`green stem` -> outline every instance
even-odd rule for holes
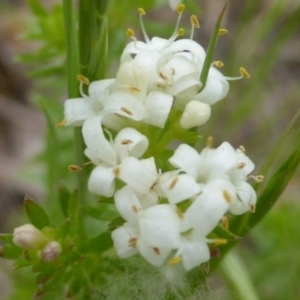
[[[79,93],[78,82],[76,78],[80,71],[79,68],[79,58],[77,28],[76,30],[77,20],[72,0],[63,0],[64,19],[65,25],[66,48],[67,56],[67,66],[68,88],[69,97],[74,98],[78,97]],[[83,152],[84,144],[80,128],[76,128],[74,132],[75,136],[75,144],[77,163],[78,165],[82,165],[85,161]],[[87,175],[84,171],[78,173],[79,202],[84,204],[87,188]]]
[[[236,251],[232,250],[231,252],[226,255],[220,264],[220,268],[225,277],[233,287],[237,295],[239,300],[260,300],[256,292],[253,284],[245,266]]]

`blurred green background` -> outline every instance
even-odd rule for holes
[[[10,231],[23,219],[20,207],[23,195],[27,193],[38,199],[52,199],[57,192],[51,188],[59,177],[71,188],[77,179],[67,171],[67,166],[75,162],[75,155],[64,155],[72,153],[73,137],[69,131],[61,130],[57,132],[57,145],[51,144],[41,109],[41,100],[53,123],[57,123],[63,118],[62,105],[67,96],[64,34],[61,3],[53,0],[35,1],[0,0],[0,7],[0,102],[3,108],[0,114],[0,194],[1,232]],[[229,30],[228,34],[220,37],[214,59],[223,61],[225,65],[221,70],[225,76],[239,76],[239,66],[244,66],[251,75],[250,80],[232,81],[228,97],[212,107],[212,117],[208,123],[199,128],[204,138],[198,148],[203,148],[207,136],[213,135],[216,147],[226,140],[236,147],[243,144],[249,156],[256,164],[255,174],[260,174],[260,170],[271,151],[300,106],[300,3],[296,0],[229,0],[227,11],[222,26]],[[267,216],[236,246],[236,254],[249,274],[259,299],[297,300],[300,293],[300,232],[298,221],[300,214],[300,188],[298,171],[279,200]],[[149,37],[156,35],[167,38],[171,36],[178,14],[171,12],[166,2],[161,0],[142,0],[126,1],[116,0],[111,2],[108,15],[109,55],[107,78],[114,76],[122,49],[128,41],[125,32],[128,27],[134,28],[137,36],[141,38],[137,8],[144,7],[148,13],[144,19]],[[188,37],[190,29],[189,14],[197,14],[202,27],[196,31],[195,39],[206,49],[216,20],[226,1],[187,1],[182,23]],[[219,270],[210,275],[209,282],[212,298],[221,300],[246,299],[239,295],[226,273]],[[274,163],[273,168],[279,165],[291,150],[300,146],[300,141],[292,137],[295,132],[291,129]],[[5,275],[11,267],[4,261],[0,261],[3,277],[1,287],[11,290],[14,286]],[[41,2],[47,7],[47,11],[30,10],[27,3]],[[51,155],[58,167],[49,172],[45,164]],[[58,144],[63,153],[55,152]],[[298,130],[300,122],[296,121],[294,128]]]

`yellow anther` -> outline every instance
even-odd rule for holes
[[[126,32],[126,35],[131,38],[134,38],[135,35],[134,30],[133,30],[130,28],[128,28]]]
[[[139,13],[142,15],[146,15],[146,13],[144,9],[142,8],[138,8]]]
[[[221,222],[223,226],[224,229],[227,230],[229,229],[229,220],[227,216],[223,216],[221,220]]]
[[[223,190],[223,196],[227,203],[230,204],[233,202],[233,199],[230,193],[231,192],[226,191],[228,190]]]
[[[78,74],[77,76],[77,80],[82,83],[88,85],[90,84],[88,83],[90,83],[88,78],[81,74]]]
[[[262,175],[255,176],[251,175],[248,177],[252,178],[257,182],[262,182],[264,180],[264,176]]]
[[[211,136],[210,135],[207,139],[206,143],[206,147],[209,148],[211,148],[213,144],[213,137]]]
[[[242,67],[238,70],[240,70],[241,77],[242,76],[247,79],[249,79],[251,77],[249,73],[247,72],[245,68]]]
[[[184,28],[179,28],[177,32],[178,37],[179,36],[183,36],[185,33],[185,32]]]
[[[67,119],[64,119],[61,121],[57,124],[56,123],[56,128],[62,127],[63,126],[67,123]]]
[[[190,17],[190,21],[192,25],[196,28],[200,28],[200,24],[196,15],[191,15]]]
[[[181,262],[181,257],[179,256],[175,256],[167,262],[171,265],[175,265]]]
[[[221,61],[214,61],[213,64],[215,67],[220,68],[224,66],[224,63]]]
[[[182,14],[185,9],[185,5],[183,4],[179,4],[177,8],[177,12],[178,14]]]
[[[240,145],[239,148],[241,151],[245,153],[246,151],[245,147],[242,145]]]
[[[82,170],[82,167],[77,165],[69,165],[68,167],[69,171],[74,172],[78,172]]]
[[[228,240],[226,239],[214,239],[213,241],[213,245],[218,246],[227,244]]]
[[[224,35],[228,33],[228,30],[226,29],[219,29],[218,35]]]

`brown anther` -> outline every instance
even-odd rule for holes
[[[243,169],[246,165],[246,163],[242,162],[243,163],[240,163],[237,165],[237,169]]]
[[[227,203],[230,204],[233,202],[233,199],[231,195],[227,190],[223,190],[223,196]]]
[[[213,137],[211,136],[210,135],[207,139],[206,143],[206,147],[209,148],[211,148],[213,144]]]
[[[129,246],[133,248],[136,248],[137,244],[137,238],[131,238],[128,242]]]
[[[156,255],[160,255],[160,249],[156,247],[152,247],[152,248]]]
[[[129,115],[133,115],[133,113],[128,109],[124,107],[121,107],[121,110]]]
[[[123,145],[127,145],[132,143],[132,140],[128,139],[125,139],[121,141],[122,146]]]
[[[159,72],[159,76],[163,79],[167,81],[168,79],[168,77],[161,72]]]
[[[255,205],[254,204],[250,204],[250,210],[253,214],[255,211]]]
[[[116,176],[114,177],[119,177],[120,173],[121,172],[120,167],[115,167],[117,168],[113,169],[113,174]]]
[[[177,183],[179,179],[178,177],[177,177],[173,179],[169,186],[169,190],[172,190],[175,186]]]
[[[69,171],[74,172],[78,172],[82,170],[82,167],[77,165],[69,165],[68,168]]]
[[[172,75],[175,75],[175,69],[174,68],[170,69],[172,70]]]
[[[137,214],[139,211],[139,209],[135,206],[133,204],[132,209],[135,214]]]

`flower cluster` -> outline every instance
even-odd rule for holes
[[[188,144],[181,144],[169,158],[165,169],[156,164],[160,157],[148,153],[155,153],[156,144],[172,125],[168,119],[173,110],[178,113],[178,123],[183,131],[203,124],[208,121],[211,113],[211,106],[226,96],[229,89],[228,80],[238,78],[229,78],[222,75],[216,68],[221,62],[212,63],[205,86],[200,79],[206,56],[205,50],[193,40],[194,29],[200,27],[196,16],[191,16],[192,31],[190,39],[175,40],[185,32],[178,25],[185,6],[179,4],[177,11],[179,15],[175,30],[169,40],[157,37],[149,38],[144,27],[142,17],[146,12],[139,8],[141,27],[146,42],[137,41],[131,28],[126,33],[133,40],[125,48],[121,56],[121,62],[115,79],[108,79],[90,82],[84,76],[79,75],[81,97],[65,101],[65,118],[63,124],[69,126],[82,126],[82,133],[86,145],[85,154],[95,166],[88,181],[88,187],[91,192],[107,197],[113,197],[116,208],[124,220],[124,224],[113,231],[112,236],[118,256],[124,259],[139,252],[146,260],[155,266],[161,266],[168,257],[171,265],[181,261],[186,271],[208,260],[211,256],[208,244],[218,242],[218,240],[207,237],[227,213],[241,214],[255,209],[256,197],[255,190],[246,182],[255,165],[245,154],[242,148],[236,150],[227,142],[213,150],[209,139],[206,147],[199,153]],[[150,129],[157,128],[155,137],[146,136]],[[241,67],[241,77],[248,77],[247,72]],[[84,85],[88,85],[88,96],[84,91]],[[122,184],[116,184],[116,180]]]

